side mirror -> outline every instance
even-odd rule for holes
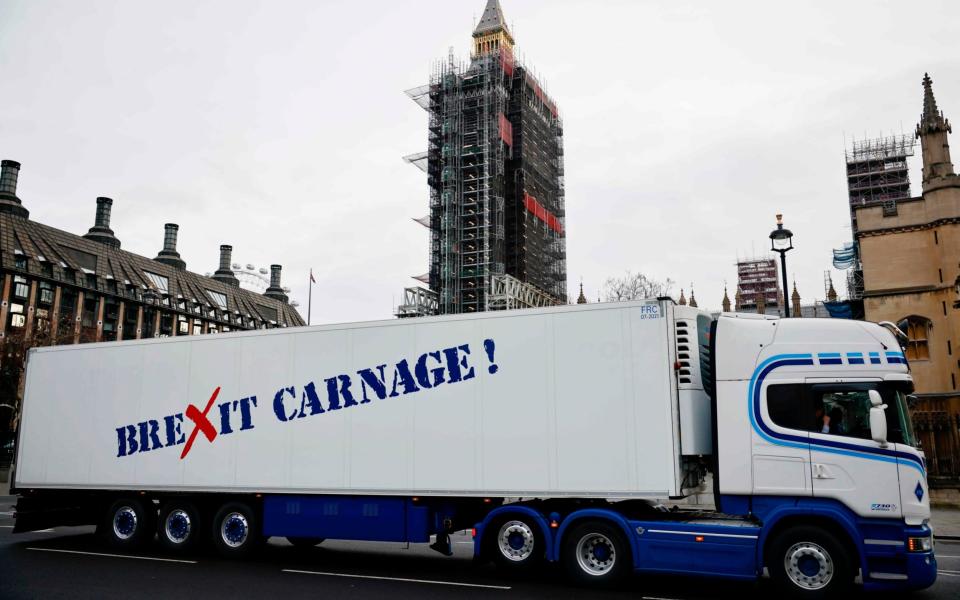
[[[869,415],[871,435],[872,439],[883,447],[888,447],[887,436],[887,424],[885,412],[886,406],[882,402],[882,398],[877,390],[871,390],[868,392],[872,405]]]

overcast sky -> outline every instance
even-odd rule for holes
[[[82,234],[93,224],[97,195],[114,198],[112,227],[127,250],[154,257],[162,245],[164,222],[180,224],[179,250],[191,271],[214,272],[221,242],[234,245],[234,261],[262,266],[281,262],[284,280],[306,316],[308,269],[315,269],[313,323],[388,318],[412,276],[427,272],[427,231],[409,219],[428,213],[426,176],[400,157],[426,148],[427,114],[402,93],[427,81],[433,64],[452,51],[468,56],[472,27],[486,0],[199,2],[1,0],[0,5],[0,157],[22,162],[19,196],[37,221]],[[960,3],[952,2],[716,2],[501,0],[524,63],[534,68],[560,106],[565,126],[568,287],[573,298],[581,277],[592,301],[604,280],[628,269],[694,286],[701,306],[718,309],[726,280],[734,294],[736,257],[764,253],[778,211],[796,237],[787,264],[805,302],[823,297],[823,272],[830,267],[830,249],[850,238],[843,155],[845,138],[912,132],[922,110],[922,75],[929,70],[941,110],[960,124]],[[911,174],[915,196],[919,191],[919,145]]]

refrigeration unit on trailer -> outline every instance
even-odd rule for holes
[[[92,522],[117,546],[133,547],[155,538],[172,550],[209,540],[224,554],[246,554],[267,536],[283,536],[300,545],[335,539],[421,542],[449,555],[451,532],[473,528],[475,553],[508,569],[526,569],[543,562],[558,562],[578,582],[606,583],[630,571],[679,573],[746,579],[768,572],[788,592],[812,596],[847,587],[859,572],[867,589],[905,589],[929,586],[935,577],[925,466],[912,438],[905,398],[912,386],[908,367],[892,332],[873,323],[710,314],[666,300],[652,300],[36,349],[29,356],[14,484],[19,494],[16,531]],[[702,493],[706,472],[712,473],[717,511],[666,511],[655,500]]]

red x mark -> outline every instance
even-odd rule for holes
[[[183,459],[189,452],[199,431],[203,432],[208,441],[212,442],[218,433],[206,416],[210,410],[221,388],[217,386],[204,409],[201,413],[194,405],[189,404],[184,414],[195,423],[195,427],[191,433],[182,452],[180,459]]]

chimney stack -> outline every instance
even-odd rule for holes
[[[110,228],[111,209],[113,200],[106,197],[98,197],[95,224],[83,237],[109,246],[115,248],[120,248],[121,242],[114,236],[114,232]]]
[[[186,268],[186,263],[181,258],[176,249],[178,228],[178,224],[168,223],[165,227],[164,244],[162,249],[154,260],[174,267],[182,270]]]
[[[232,252],[232,246],[228,245],[220,245],[220,254],[219,267],[212,277],[214,279],[234,286],[239,287],[239,281],[236,277],[231,268]]]
[[[281,286],[281,265],[274,264],[270,266],[271,272],[271,283],[265,292],[264,295],[278,300],[282,302],[287,303],[289,299]]]
[[[8,213],[25,218],[29,218],[29,211],[25,209],[16,194],[17,190],[18,176],[21,165],[17,162],[12,160],[3,160],[0,163],[0,212]]]

